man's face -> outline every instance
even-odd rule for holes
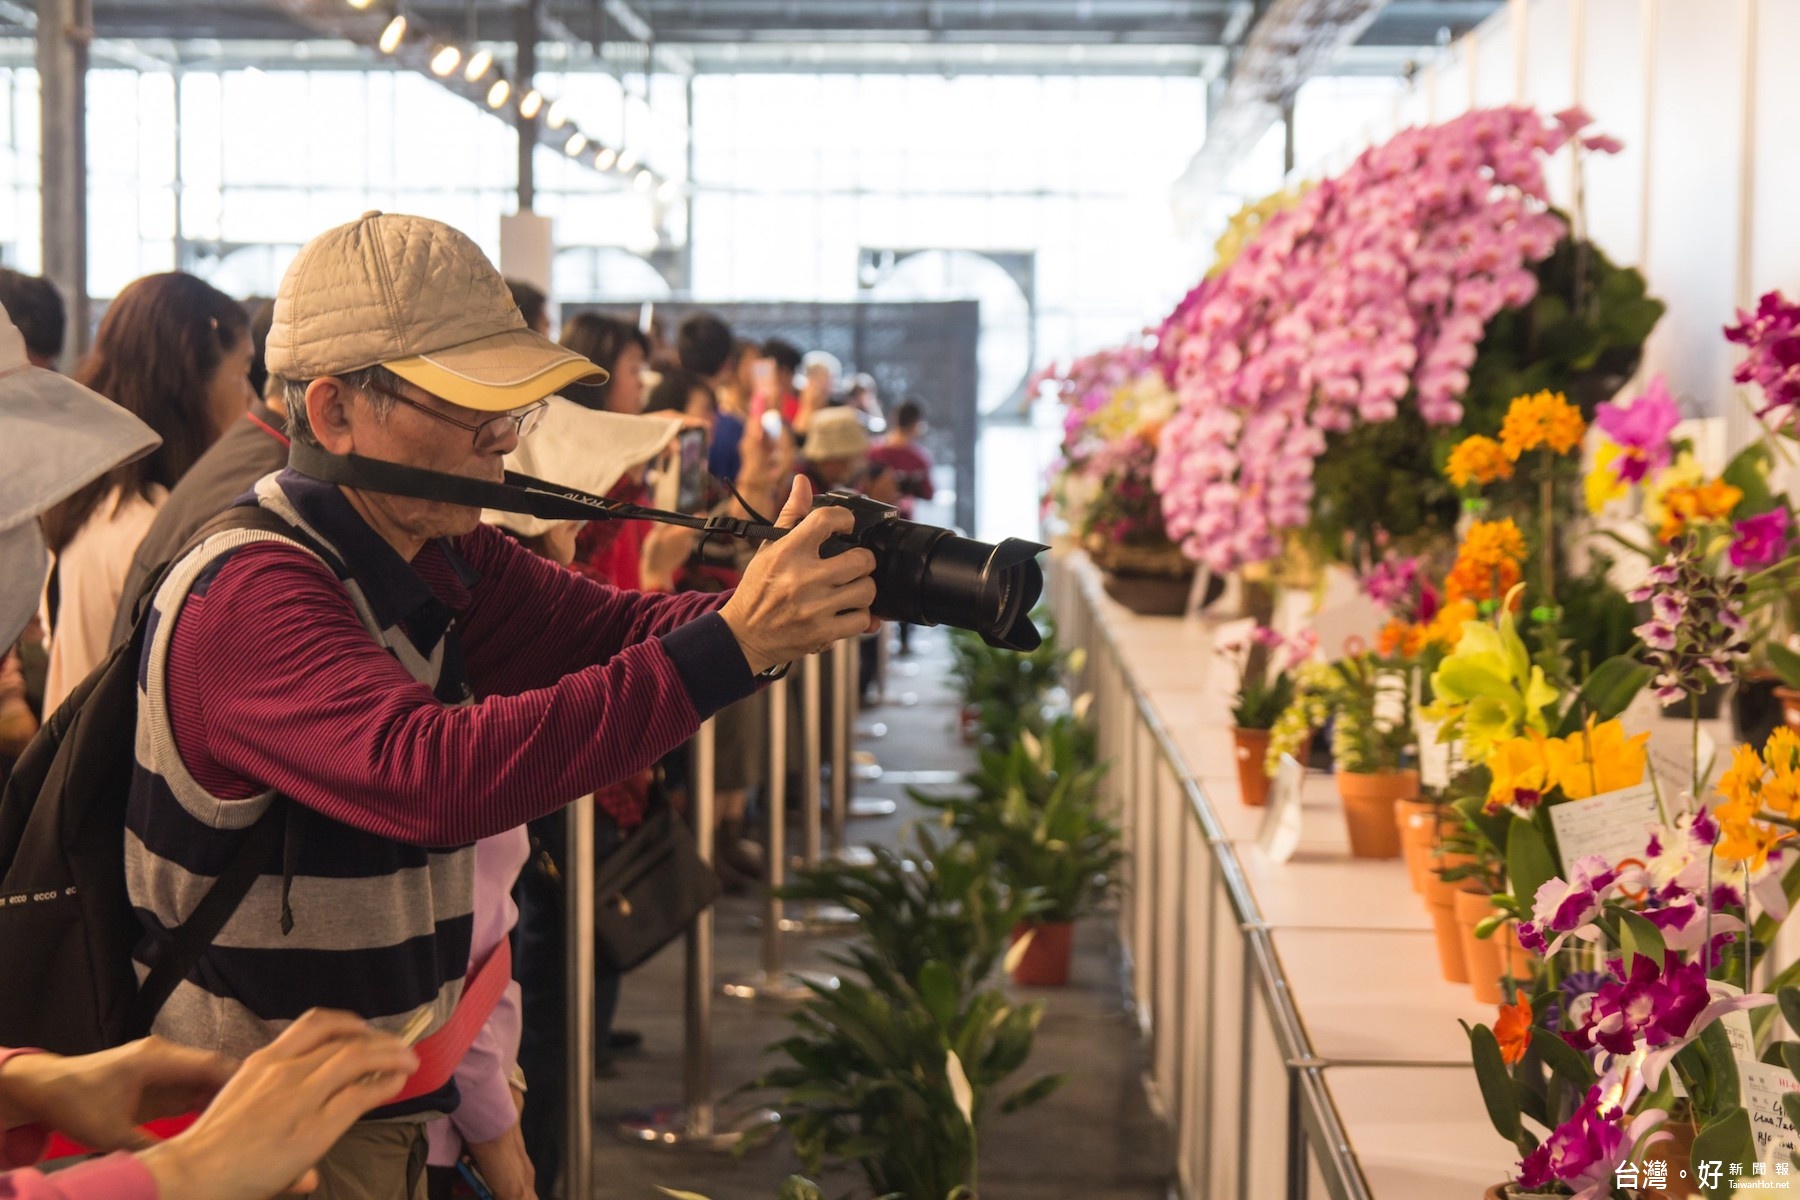
[[[349,388],[334,380],[342,390],[344,406],[338,420],[312,425],[325,449],[337,454],[350,454],[493,482],[503,481],[505,455],[518,447],[516,420],[509,414],[474,410],[448,402],[404,381],[385,393]],[[479,508],[357,490],[355,500],[372,515],[380,515],[380,523],[419,541],[471,533],[479,522]],[[389,397],[393,401],[385,416],[377,416],[375,402]]]

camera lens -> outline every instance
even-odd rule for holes
[[[900,520],[888,520],[869,530],[864,543],[877,557],[875,616],[921,624],[941,624],[974,631],[996,647],[1028,651],[1040,645],[1041,636],[1028,617],[1042,590],[1043,576],[1035,556],[1048,547],[1014,538],[993,545],[958,536],[947,530]]]

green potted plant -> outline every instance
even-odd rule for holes
[[[808,1172],[829,1163],[860,1165],[875,1196],[897,1200],[975,1200],[979,1130],[993,1112],[1008,1113],[1041,1100],[1063,1082],[1059,1076],[1040,1077],[996,1104],[996,1092],[1027,1058],[1043,1006],[1013,1004],[1002,991],[986,986],[1012,928],[1040,903],[1034,890],[1001,886],[988,843],[964,841],[942,846],[923,828],[911,858],[881,847],[871,866],[824,865],[806,872],[784,893],[792,899],[835,899],[861,916],[860,937],[833,960],[862,974],[863,980],[844,978],[836,990],[820,988],[792,1018],[797,1030],[773,1048],[789,1061],[748,1086],[774,1092],[779,1120],[752,1141],[787,1132]]]
[[[1412,719],[1412,665],[1363,654],[1324,665],[1311,665],[1301,671],[1291,703],[1276,721],[1268,754],[1271,775],[1280,755],[1296,753],[1328,719],[1331,726],[1331,746],[1337,785],[1349,830],[1351,854],[1363,858],[1395,858],[1402,853],[1394,809],[1398,801],[1416,799],[1419,794],[1419,774],[1411,765],[1415,737]]]
[[[1118,828],[1098,811],[1098,784],[1105,767],[1092,765],[1092,735],[1073,713],[1052,717],[1040,736],[1024,729],[1007,751],[983,754],[981,769],[968,777],[973,793],[949,798],[913,794],[921,804],[943,811],[947,823],[969,843],[982,845],[992,857],[999,878],[1011,893],[1034,896],[1037,904],[1014,926],[1013,980],[1023,985],[1058,986],[1066,983],[1072,951],[1073,923],[1100,905],[1112,892],[1123,855]]]
[[[1243,637],[1221,643],[1217,651],[1236,670],[1237,686],[1232,698],[1233,738],[1242,801],[1249,807],[1265,806],[1270,775],[1266,767],[1271,727],[1293,701],[1295,685],[1294,670],[1316,650],[1317,636],[1310,630],[1289,640],[1270,627],[1258,624]]]

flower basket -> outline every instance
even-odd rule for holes
[[[1262,807],[1266,806],[1269,783],[1265,762],[1270,739],[1270,731],[1266,729],[1247,729],[1232,727],[1242,803],[1251,807]]]
[[[1103,587],[1111,598],[1134,613],[1150,616],[1178,616],[1185,613],[1196,567],[1171,543],[1149,544],[1114,543],[1095,535],[1090,535],[1083,543],[1091,559],[1103,574]],[[1203,604],[1210,604],[1223,594],[1224,577],[1213,577]]]
[[[1388,771],[1366,774],[1338,770],[1335,776],[1349,831],[1352,856],[1359,858],[1389,859],[1401,856],[1401,844],[1395,816],[1396,801],[1416,799],[1419,793],[1419,774],[1414,770]]]

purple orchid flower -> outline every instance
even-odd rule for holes
[[[1562,1035],[1574,1048],[1588,1052],[1596,1048],[1627,1056],[1641,1045],[1655,1049],[1686,1037],[1691,1027],[1710,1001],[1705,970],[1699,963],[1684,963],[1670,953],[1661,968],[1647,956],[1635,956],[1629,974],[1601,985],[1582,1026]],[[1615,976],[1624,975],[1616,959],[1612,961]]]
[[[1644,1090],[1641,1074],[1615,1065],[1590,1088],[1573,1115],[1554,1130],[1546,1141],[1522,1160],[1517,1182],[1522,1189],[1537,1190],[1557,1182],[1572,1188],[1574,1200],[1602,1200],[1612,1194],[1616,1172],[1637,1142],[1667,1118],[1662,1109],[1650,1109],[1627,1121],[1626,1114]],[[1652,1135],[1652,1143],[1668,1135]]]
[[[1729,558],[1733,566],[1739,568],[1767,566],[1779,561],[1787,555],[1789,545],[1790,515],[1786,507],[1778,507],[1766,513],[1744,519],[1734,524],[1734,539],[1729,549]]]
[[[1620,872],[1609,868],[1603,855],[1586,855],[1574,862],[1568,881],[1554,877],[1540,886],[1534,897],[1532,920],[1519,924],[1518,935],[1522,946],[1538,953],[1554,953],[1571,934],[1591,941],[1599,932],[1591,922],[1600,913],[1605,894],[1619,881]],[[1556,935],[1546,944],[1545,933]]]

